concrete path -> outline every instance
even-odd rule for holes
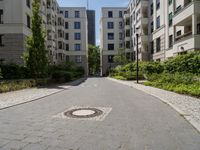
[[[87,81],[77,86],[50,96],[32,102],[2,110],[0,110],[0,150],[200,150],[200,135],[186,120],[170,107],[154,97],[136,89],[101,78],[89,78]],[[54,117],[62,112],[74,106],[89,107],[97,107],[105,111],[109,109],[109,110],[102,120],[87,120],[71,119],[59,117]]]

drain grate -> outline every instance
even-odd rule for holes
[[[73,118],[91,118],[99,116],[103,114],[103,111],[100,110],[95,108],[76,108],[78,109],[73,109],[68,111],[64,113],[65,116]]]

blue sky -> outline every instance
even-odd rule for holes
[[[99,44],[100,35],[99,32],[100,28],[99,30],[99,25],[100,17],[101,7],[127,7],[129,0],[89,0],[89,9],[97,10],[96,11],[96,36],[97,44]],[[87,5],[87,0],[58,0],[59,5],[62,7],[86,7]]]

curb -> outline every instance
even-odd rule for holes
[[[76,86],[80,84],[86,80],[88,78],[82,78],[77,80],[76,80],[68,83],[59,85],[60,86],[65,85],[65,86],[69,85],[67,88],[63,89],[59,90],[61,91],[54,92],[50,94],[48,94],[46,95],[35,99],[29,100],[25,102],[18,103],[13,105],[0,108],[0,111],[3,110],[17,106],[18,106],[29,103],[40,100],[43,98],[50,96],[55,94],[60,93],[74,86]]]
[[[172,104],[164,99],[159,97],[159,96],[156,95],[145,91],[137,88],[131,85],[129,85],[125,83],[122,82],[124,81],[122,81],[108,77],[106,79],[110,80],[111,81],[115,82],[128,86],[132,88],[134,88],[141,91],[146,93],[159,99],[163,102],[171,107],[177,112],[188,122],[197,130],[197,133],[198,131],[200,135],[200,124],[197,123],[190,115],[191,114],[188,114]]]

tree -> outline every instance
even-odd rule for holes
[[[118,48],[118,53],[115,57],[114,55],[114,62],[118,65],[124,65],[128,63],[128,61],[126,57],[125,50],[125,49],[120,48],[119,50]]]
[[[100,48],[92,45],[89,45],[88,52],[88,56],[89,70],[89,74],[92,75],[93,75],[100,72]]]
[[[32,36],[28,37],[27,40],[27,49],[23,56],[25,63],[27,67],[30,71],[31,72],[31,76],[35,78],[40,78],[45,76],[47,71],[48,58],[47,57],[47,51],[45,47],[45,33],[43,29],[44,29],[42,25],[42,18],[40,15],[40,9],[41,1],[39,0],[34,0],[32,6],[32,12],[33,16],[32,17],[32,26],[31,28],[32,32]]]

